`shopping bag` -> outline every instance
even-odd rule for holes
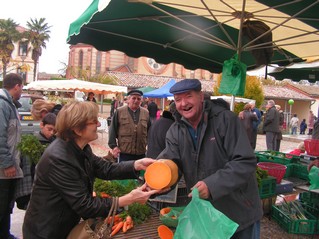
[[[308,175],[310,182],[309,190],[319,189],[319,168],[315,166],[312,166],[310,172],[309,170],[309,175]]]
[[[198,188],[194,188],[192,192],[192,199],[190,203],[186,206],[179,218],[177,227],[174,235],[174,239],[226,239],[231,237],[235,232],[238,226],[238,224],[233,221],[221,212],[214,208],[212,204],[208,201],[199,198]]]
[[[117,211],[118,207],[118,197],[113,197],[112,200],[112,205],[108,215],[106,219],[102,218],[92,218],[84,220],[78,224],[72,229],[68,235],[67,239],[106,239],[111,238],[110,233],[111,235],[111,231],[114,221],[114,217]],[[110,220],[110,224],[108,224],[109,219]],[[111,221],[110,218],[111,218],[113,219]]]
[[[224,61],[222,73],[222,78],[219,89],[219,93],[226,94],[230,94],[236,96],[243,96],[245,92],[246,76],[246,74],[247,66],[243,63],[238,60],[238,56],[236,53],[231,59]]]

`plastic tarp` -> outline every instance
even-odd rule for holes
[[[93,92],[96,94],[120,93],[127,93],[127,87],[115,85],[111,85],[92,82],[79,80],[77,79],[73,79],[69,80],[51,80],[35,81],[30,83],[26,86],[23,88],[28,90],[51,91],[60,91],[58,90],[74,91]]]
[[[165,98],[173,96],[174,95],[170,93],[169,90],[176,82],[174,79],[171,79],[171,80],[160,88],[143,94],[144,97],[155,98]]]

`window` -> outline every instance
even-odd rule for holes
[[[84,51],[80,50],[79,55],[79,63],[78,76],[81,76],[81,74],[83,66],[83,52]]]
[[[19,45],[19,56],[27,56],[28,48],[28,42],[24,41],[26,42],[20,42]]]

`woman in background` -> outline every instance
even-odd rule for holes
[[[92,101],[96,103],[96,98],[95,100],[94,93],[93,92],[89,92],[88,94],[87,101]]]

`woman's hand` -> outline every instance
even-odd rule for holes
[[[161,192],[161,190],[153,190],[149,188],[146,184],[143,184],[143,185],[131,191],[130,193],[123,196],[119,198],[119,206],[122,207],[129,205],[133,203],[138,203],[145,204],[151,195]]]
[[[151,158],[144,158],[142,159],[136,160],[134,163],[134,169],[138,171],[143,170],[145,170],[147,167],[148,166],[153,163],[157,161]]]

